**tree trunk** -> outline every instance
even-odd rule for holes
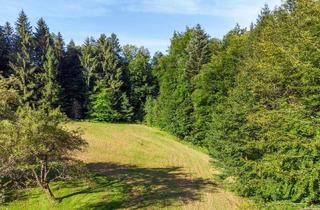
[[[50,199],[55,200],[55,197],[53,193],[50,188],[48,183],[44,183],[43,182],[42,187],[44,191]]]
[[[41,165],[40,178],[37,178],[37,181],[39,185],[43,190],[45,192],[49,199],[55,201],[55,197],[52,191],[51,190],[49,185],[47,176],[49,172],[48,165],[48,154],[47,156],[46,154],[42,156]],[[36,172],[35,175],[37,176]]]

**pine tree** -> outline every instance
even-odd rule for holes
[[[53,43],[55,55],[57,59],[59,62],[60,63],[61,63],[65,53],[65,49],[64,48],[65,44],[61,34],[59,31],[57,35],[53,35]]]

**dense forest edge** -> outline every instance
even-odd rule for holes
[[[44,19],[40,18],[34,30],[23,10],[13,27],[9,22],[0,28],[0,201],[6,202],[13,190],[38,184],[50,198],[55,198],[49,187],[50,180],[74,177],[82,169],[79,161],[72,158],[72,152],[84,150],[86,143],[79,131],[69,131],[65,125],[69,119],[105,122],[140,122],[166,131],[185,141],[207,149],[214,161],[213,165],[221,171],[218,178],[229,182],[233,191],[242,196],[257,199],[264,202],[279,202],[311,206],[320,204],[320,4],[319,0],[285,0],[282,5],[272,10],[266,5],[262,10],[256,22],[248,28],[241,28],[238,24],[221,39],[212,38],[198,25],[173,34],[167,53],[156,53],[152,57],[146,48],[132,45],[121,46],[115,33],[108,36],[103,34],[97,39],[89,36],[80,47],[71,41],[66,47],[61,33],[51,33]]]

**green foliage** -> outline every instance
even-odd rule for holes
[[[60,141],[55,135],[63,136],[56,123],[63,118],[57,111],[47,111],[60,105],[69,118],[83,119],[86,115],[90,120],[116,122],[145,120],[147,124],[159,127],[189,142],[206,147],[222,172],[221,177],[234,180],[234,188],[240,195],[257,197],[265,201],[279,201],[286,200],[308,204],[320,203],[319,157],[320,127],[320,55],[319,51],[320,45],[320,5],[319,1],[301,0],[286,0],[282,6],[272,11],[266,5],[262,10],[256,23],[251,25],[250,30],[241,29],[238,25],[220,40],[210,38],[200,26],[188,28],[182,33],[174,33],[167,55],[156,54],[152,60],[147,49],[128,45],[122,48],[116,35],[107,36],[103,35],[96,41],[88,38],[80,48],[72,40],[65,51],[61,34],[52,35],[43,19],[39,20],[34,34],[25,13],[21,11],[14,32],[8,24],[0,28],[0,71],[7,79],[0,78],[0,131],[0,139],[12,139],[3,143],[8,151],[1,151],[1,170],[0,185],[6,184],[3,174],[13,168],[3,166],[12,153],[23,159],[25,154],[15,153],[17,142],[21,136],[26,147],[21,144],[18,151],[30,150],[43,151],[50,143],[47,137]],[[39,162],[28,162],[28,167],[22,169],[37,169]],[[22,178],[21,173],[16,171],[15,176],[10,177],[11,182]],[[31,115],[40,122],[31,122]],[[40,138],[45,138],[44,145],[40,144]],[[53,123],[49,130],[44,126]],[[28,161],[34,159],[27,157]]]
[[[45,107],[49,109],[56,108],[58,105],[59,98],[58,98],[60,91],[60,87],[57,81],[58,72],[57,69],[58,62],[56,58],[55,57],[54,52],[51,46],[50,46],[47,51],[45,57],[43,66],[44,70],[44,72],[41,79],[44,86],[42,89],[42,97],[40,101],[41,104]]]
[[[180,34],[175,33],[170,47],[169,54],[163,57],[157,61],[154,71],[160,85],[159,95],[155,104],[156,108],[148,108],[147,111],[146,118],[153,119],[157,119],[152,124],[164,129],[182,138],[188,139],[196,144],[201,144],[192,138],[191,138],[193,130],[192,126],[194,119],[192,115],[194,108],[191,97],[195,85],[194,81],[196,76],[200,73],[200,69],[210,58],[211,51],[210,48],[210,43],[208,35],[206,35],[199,25],[193,28],[187,28],[186,32]],[[155,117],[152,113],[158,113]]]
[[[13,117],[6,119],[1,119],[0,123],[1,133],[0,137],[1,149],[0,153],[1,159],[1,171],[0,175],[14,184],[31,184],[37,183],[50,197],[54,197],[49,186],[50,180],[56,177],[51,174],[64,175],[59,168],[70,168],[71,158],[73,152],[82,150],[86,143],[81,137],[78,132],[68,130],[62,125],[67,121],[63,114],[58,110],[52,110],[49,112],[45,109],[34,109],[27,106],[18,108]]]
[[[95,42],[93,39],[87,38],[81,49],[82,52],[80,60],[83,67],[83,73],[86,85],[88,91],[91,91],[92,89],[92,83],[95,78],[94,77],[97,70],[98,64],[98,60],[96,54],[97,54],[96,49]]]
[[[214,158],[223,164],[226,175],[236,177],[235,190],[243,196],[255,196],[261,198],[265,201],[288,200],[310,204],[319,203],[319,177],[320,171],[318,165],[319,157],[319,120],[318,91],[320,86],[319,79],[319,66],[317,62],[319,54],[314,52],[319,48],[319,36],[315,29],[319,24],[319,10],[319,2],[301,0],[285,4],[278,10],[271,12],[265,9],[262,13],[255,28],[251,30],[236,80],[236,85],[228,92],[228,97],[215,106],[210,130],[207,136],[207,141],[210,147],[210,151]]]
[[[89,110],[90,110],[88,114],[90,119],[92,119],[98,121],[113,122],[117,121],[121,118],[121,114],[115,109],[114,104],[112,100],[112,91],[101,84],[94,88],[95,89],[93,93],[90,97],[90,103]]]
[[[265,201],[287,200],[309,204],[319,203],[320,187],[319,177],[320,171],[318,166],[320,137],[319,104],[320,73],[319,66],[319,44],[320,6],[319,1],[297,0],[285,2],[280,8],[272,11],[266,6],[262,11],[256,24],[248,31],[242,29],[238,26],[227,34],[222,41],[212,40],[209,45],[204,33],[196,27],[181,34],[176,33],[172,39],[169,54],[161,58],[154,69],[160,84],[160,91],[156,100],[148,99],[146,106],[146,120],[148,124],[157,126],[196,144],[206,145],[217,166],[221,167],[221,177],[230,177],[235,180],[234,189],[241,195],[258,197]],[[197,56],[213,53],[210,61]],[[199,66],[196,65],[201,61],[208,61]]]
[[[68,117],[75,119],[82,119],[84,116],[84,106],[86,98],[85,95],[86,93],[85,80],[84,80],[82,68],[79,56],[80,56],[80,48],[76,46],[72,40],[67,46],[67,50],[63,59],[62,63],[60,67],[60,73],[59,78],[62,91],[61,96],[61,109],[66,113]]]
[[[150,56],[149,51],[144,48],[137,48],[133,46],[131,48],[127,46],[127,51],[128,71],[128,75],[130,87],[129,95],[130,97],[130,101],[133,107],[134,113],[134,120],[142,121],[144,115],[144,105],[146,101],[147,96],[152,94],[154,90],[153,81],[153,76],[151,71]]]
[[[33,48],[32,33],[30,24],[28,21],[27,17],[23,11],[20,14],[18,19],[16,23],[16,29],[17,33],[16,48],[17,46],[15,58],[13,62],[10,62],[10,66],[13,71],[14,76],[17,78],[17,88],[21,97],[21,103],[25,103],[34,104],[36,103],[36,95],[35,90],[37,83],[37,78],[35,74],[36,67],[32,59],[33,52]]]

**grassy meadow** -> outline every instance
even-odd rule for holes
[[[75,154],[78,158],[84,161],[90,172],[90,177],[85,180],[66,182],[55,182],[51,184],[54,193],[58,200],[55,204],[51,204],[39,188],[23,191],[17,200],[1,208],[17,210],[24,209],[28,210],[39,209],[220,209],[248,209],[248,203],[242,199],[224,190],[213,180],[213,176],[216,172],[210,164],[210,159],[208,155],[188,145],[180,143],[176,138],[164,132],[143,125],[127,124],[115,124],[80,122],[70,124],[71,128],[80,128],[89,145],[84,153]]]

